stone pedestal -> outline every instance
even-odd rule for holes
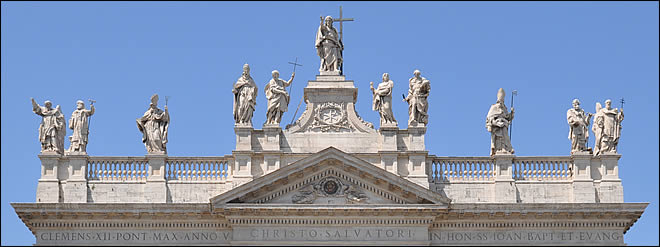
[[[397,126],[395,125],[386,126],[388,125],[384,126],[381,126],[379,130],[378,129],[381,139],[380,137],[379,145],[380,143],[379,151],[397,151],[397,134],[399,130]]]
[[[618,161],[622,156],[619,154],[612,154],[607,153],[599,155],[601,163],[601,167],[602,177],[600,184],[599,196],[600,202],[605,203],[623,203],[623,190],[620,179],[618,173]]]
[[[252,133],[254,129],[250,126],[237,126],[233,129],[235,130],[236,138],[236,150],[243,151],[252,150]]]
[[[408,127],[408,131],[409,137],[408,135],[410,145],[408,148],[408,150],[422,151],[425,150],[425,140],[424,138],[426,131],[427,128],[422,125],[424,124],[420,124],[423,126],[412,127],[414,126],[410,126]]]
[[[148,161],[149,167],[148,175],[145,187],[144,188],[145,201],[152,203],[167,203],[167,186],[165,176],[165,161],[168,155],[164,154],[147,154],[146,156]]]
[[[84,154],[67,154],[66,157],[68,161],[66,166],[68,175],[66,182],[63,186],[63,197],[65,203],[87,203],[87,187],[86,172],[88,155]]]
[[[241,184],[251,181],[254,177],[252,173],[252,159],[253,151],[233,151],[234,156],[233,173],[232,180],[234,188],[235,187]]]
[[[428,176],[426,172],[427,168],[426,160],[427,152],[420,152],[418,153],[413,153],[409,154],[408,161],[407,170],[408,174],[405,178],[423,187],[428,189],[429,185]]]
[[[43,153],[38,155],[38,156],[41,161],[41,176],[39,180],[38,179],[36,202],[39,203],[55,203],[59,202],[62,197],[60,193],[59,172],[61,155],[54,153]]]
[[[494,193],[495,197],[494,201],[498,203],[516,203],[518,199],[516,190],[515,181],[512,176],[512,162],[515,155],[509,154],[494,154],[495,164],[495,180]]]
[[[574,164],[573,177],[573,198],[572,202],[581,203],[592,203],[596,202],[596,193],[591,172],[592,171],[591,164],[592,154],[585,152],[576,152],[571,155]]]
[[[264,135],[264,141],[262,145],[262,149],[265,151],[279,151],[280,149],[280,137],[282,130],[278,125],[264,125],[263,129]]]

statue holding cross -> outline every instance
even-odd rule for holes
[[[320,72],[333,72],[338,74],[342,74],[343,54],[343,50],[344,48],[342,40],[342,22],[347,21],[353,21],[353,18],[345,19],[341,18],[341,6],[340,9],[340,19],[333,19],[331,16],[321,17],[321,22],[316,35],[315,46],[317,50],[317,53],[321,59]],[[332,22],[336,21],[340,23],[340,30],[338,33]]]

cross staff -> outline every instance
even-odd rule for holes
[[[93,105],[96,101],[92,99],[88,99],[88,100],[90,103],[90,108],[94,106]],[[92,118],[91,114],[88,118],[88,126],[87,128],[89,129],[91,125],[91,116]]]
[[[293,73],[295,73],[296,67],[297,66],[304,66],[301,64],[297,64],[297,58],[296,56],[295,62],[288,62],[288,63],[293,65],[294,66]],[[290,87],[289,86],[289,91],[292,86],[292,83]]]
[[[512,92],[511,99],[512,99],[511,107],[513,110],[514,104],[514,96],[517,96],[517,90],[513,90]],[[509,126],[509,132],[510,140],[512,139],[512,120]]]
[[[337,19],[333,19],[334,22],[339,22],[339,26],[340,28],[339,33],[340,37],[339,38],[340,42],[342,45],[341,55],[342,57],[342,62],[340,70],[342,75],[344,74],[343,63],[343,22],[346,21],[354,21],[354,19],[352,18],[343,18],[342,11],[342,6],[339,6],[339,18]]]
[[[165,106],[169,105],[168,104],[168,102],[169,96],[165,96],[165,102],[166,100]]]
[[[621,98],[620,101],[621,107],[619,108],[623,109],[624,103],[625,103],[624,98]]]

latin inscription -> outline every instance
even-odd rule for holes
[[[419,227],[408,227],[404,228],[392,227],[339,227],[335,228],[329,227],[322,227],[292,228],[284,227],[280,228],[276,227],[266,227],[262,228],[234,228],[234,239],[245,241],[363,241],[413,241],[426,240],[428,233],[427,229]]]
[[[38,243],[53,243],[57,242],[62,243],[134,243],[209,243],[227,242],[231,240],[231,231],[99,231],[45,231],[36,233]]]
[[[546,243],[557,242],[572,243],[579,242],[623,242],[623,233],[615,231],[518,231],[440,231],[434,230],[429,233],[430,240],[435,243],[481,243],[485,242],[516,243],[537,243],[548,242]]]

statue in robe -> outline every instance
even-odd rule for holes
[[[339,37],[337,30],[332,26],[333,20],[331,16],[327,16],[325,19],[325,23],[321,16],[321,23],[317,31],[315,42],[315,46],[317,50],[317,53],[321,60],[319,72],[330,71],[335,71],[340,73],[341,65],[343,62],[342,54],[343,50],[343,45]]]
[[[272,78],[269,82],[265,87],[264,90],[268,103],[266,121],[266,125],[279,125],[283,114],[288,110],[288,106],[290,97],[286,89],[292,82],[295,76],[295,71],[291,77],[289,81],[285,81],[279,77],[279,72],[275,69],[272,73]]]
[[[594,154],[597,155],[604,153],[617,153],[617,147],[620,137],[622,125],[621,124],[624,118],[623,109],[611,108],[611,100],[605,100],[605,105],[604,109],[599,103],[596,103],[596,112],[592,129],[595,135],[595,139]]]
[[[580,102],[578,99],[574,99],[572,103],[573,107],[567,111],[567,119],[569,126],[569,132],[568,139],[571,140],[572,145],[571,148],[571,153],[582,152],[591,152],[591,149],[586,146],[589,137],[588,128],[591,118],[593,114],[585,112],[580,106]]]
[[[397,122],[394,117],[392,110],[392,97],[393,81],[391,81],[388,73],[384,73],[381,82],[375,90],[372,82],[370,82],[370,87],[373,94],[373,99],[372,110],[379,112],[380,116],[380,125],[392,125],[396,126]]]
[[[158,95],[154,94],[151,98],[151,102],[149,108],[142,117],[136,120],[138,129],[143,135],[142,140],[149,154],[167,154],[166,145],[168,141],[167,137],[170,118],[167,105],[164,107],[164,111],[157,107]]]
[[[414,77],[410,78],[409,83],[409,89],[407,97],[404,98],[404,101],[408,102],[409,106],[409,119],[408,126],[416,126],[419,124],[423,124],[424,127],[428,122],[428,103],[427,99],[429,95],[430,91],[430,82],[425,78],[421,76],[421,72],[418,70],[414,70]]]
[[[41,143],[41,153],[52,152],[59,154],[64,154],[64,138],[66,134],[66,124],[64,116],[59,105],[58,104],[54,110],[52,107],[52,102],[46,100],[43,107],[37,104],[35,100],[31,98],[34,113],[42,117],[41,123],[39,127],[39,139]]]
[[[491,134],[490,155],[501,154],[513,154],[514,150],[512,147],[508,133],[508,128],[514,116],[514,109],[512,108],[510,113],[504,103],[505,92],[501,87],[497,94],[497,102],[491,106],[487,115],[486,124],[486,128]]]
[[[233,86],[232,93],[234,94],[233,107],[233,114],[236,125],[252,125],[252,119],[256,104],[257,90],[257,86],[256,84],[250,75],[250,68],[248,64],[243,65],[243,72],[236,82]]]
[[[70,142],[70,146],[68,152],[86,153],[86,147],[88,142],[89,124],[89,118],[95,113],[95,108],[93,104],[90,106],[90,110],[85,109],[84,101],[78,100],[76,103],[77,107],[72,114],[69,120],[69,128],[73,130],[72,134],[69,138]]]

